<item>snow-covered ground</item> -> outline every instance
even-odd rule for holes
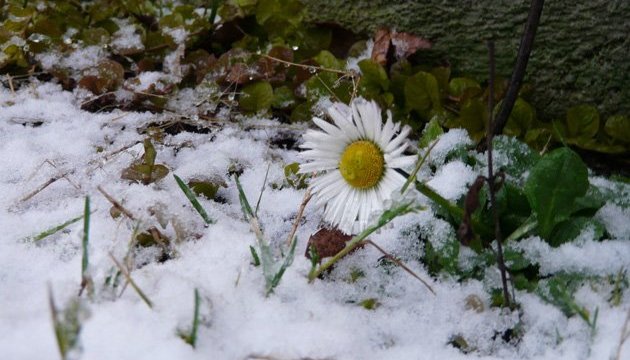
[[[532,294],[518,292],[515,297],[522,306],[522,317],[490,306],[490,298],[480,281],[461,283],[445,277],[431,280],[436,296],[402,269],[378,266],[381,254],[371,247],[359,250],[341,262],[327,279],[306,283],[311,262],[303,256],[309,236],[321,226],[321,211],[307,205],[303,225],[299,228],[296,258],[274,293],[265,298],[262,270],[253,266],[249,248],[256,240],[241,212],[236,186],[227,172],[234,163],[244,167],[241,181],[251,202],[257,198],[269,167],[269,175],[258,213],[266,234],[276,246],[286,240],[304,192],[287,187],[277,188],[284,181],[283,166],[298,159],[297,152],[273,145],[282,127],[272,120],[254,119],[214,126],[209,134],[182,133],[164,136],[162,144],[155,143],[158,162],[172,170],[167,177],[151,185],[131,184],[120,173],[143,153],[139,129],[150,123],[166,121],[169,115],[118,112],[95,114],[81,111],[76,94],[62,91],[58,85],[34,82],[13,93],[8,89],[0,89],[0,358],[10,360],[59,358],[48,301],[49,286],[60,310],[78,295],[81,281],[82,221],[73,224],[65,230],[37,242],[27,238],[82,214],[85,196],[90,196],[93,213],[90,221],[89,270],[96,287],[92,300],[82,294],[85,310],[78,347],[73,356],[80,359],[466,359],[613,359],[630,302],[627,290],[617,307],[610,306],[605,289],[584,285],[575,296],[578,304],[599,312],[595,332],[578,316],[567,319],[560,310]],[[541,268],[554,271],[559,265],[604,274],[630,268],[630,213],[609,203],[598,213],[616,239],[598,245],[588,238],[551,250],[536,237],[522,241],[525,252],[541,259]],[[160,263],[150,248],[137,252],[131,276],[154,305],[150,309],[130,286],[120,295],[103,285],[114,266],[110,254],[120,260],[125,256],[136,223],[123,218],[111,218],[111,205],[97,189],[99,185],[139,219],[144,229],[154,225],[173,240],[179,235],[172,258]],[[407,260],[407,265],[424,279],[431,278],[413,255],[419,249],[400,233],[417,223],[440,232],[452,231],[429,210],[396,219],[390,227],[371,237],[377,244]],[[220,178],[228,185],[219,192],[225,203],[199,199],[216,223],[206,227],[170,174],[174,173],[185,180],[193,178]],[[452,162],[440,168],[428,183],[450,199],[461,196],[477,174],[462,162]],[[176,334],[191,327],[194,288],[201,292],[201,323],[195,349]],[[525,334],[517,344],[506,344],[499,335],[519,322]],[[447,343],[459,335],[476,351],[467,355]],[[440,144],[443,148],[466,140],[462,132],[451,131]],[[374,298],[380,306],[368,311],[358,303]],[[472,309],[466,304],[476,296],[484,306]],[[630,344],[626,344],[619,359],[630,359]],[[37,193],[42,183],[64,175]],[[353,282],[350,278],[359,271],[365,274]]]

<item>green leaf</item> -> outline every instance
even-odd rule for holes
[[[544,300],[556,306],[568,317],[577,314],[590,325],[592,324],[590,317],[590,312],[585,308],[577,304],[574,299],[574,295],[577,290],[586,280],[584,276],[580,274],[574,274],[560,273],[549,279],[544,280],[539,283],[536,293]]]
[[[539,234],[545,239],[549,239],[555,225],[568,219],[573,210],[576,199],[586,194],[589,185],[587,168],[578,155],[568,148],[564,147],[554,150],[542,158],[532,169],[525,185],[525,192],[531,207],[537,218]]]
[[[467,92],[471,92],[480,93],[481,89],[480,85],[475,80],[468,78],[460,77],[458,78],[453,78],[449,83],[449,93],[456,97],[461,97]]]
[[[322,50],[313,58],[319,65],[325,68],[331,69],[342,70],[344,66],[344,61],[338,59],[330,52],[326,50]]]
[[[521,98],[518,98],[515,103],[504,130],[504,134],[511,136],[518,137],[525,134],[533,125],[536,117],[534,108]],[[501,104],[500,102],[495,109],[499,109]]]
[[[425,118],[428,118],[431,110],[436,110],[441,109],[441,105],[438,84],[436,78],[430,73],[420,71],[408,79],[407,80],[404,87],[405,101],[407,108],[411,110],[415,110],[419,114]]]
[[[548,242],[551,246],[556,247],[568,242],[572,241],[584,231],[587,227],[591,227],[593,231],[593,239],[597,241],[603,237],[605,231],[605,227],[595,219],[587,217],[571,217],[570,219],[562,222],[554,229]]]
[[[269,82],[264,81],[260,81],[248,85],[243,88],[242,93],[239,99],[239,105],[244,111],[252,113],[267,110],[271,107],[274,99],[273,89]]]
[[[362,75],[359,84],[359,93],[367,98],[374,99],[382,92],[387,91],[389,87],[389,80],[386,72],[382,65],[370,59],[364,59],[357,64],[361,70]]]
[[[451,73],[451,67],[436,67],[431,70],[431,74],[436,78],[439,90],[441,94],[447,93],[449,89],[449,80]]]
[[[205,222],[207,224],[212,224],[216,222],[211,218],[209,216],[203,207],[199,202],[196,197],[191,190],[177,175],[173,174],[174,177],[177,183],[180,188],[184,193],[188,200],[190,201],[194,208],[199,214]]]
[[[626,143],[630,143],[630,120],[627,116],[617,115],[608,118],[604,127],[604,131],[612,138]]]
[[[289,87],[285,85],[286,86],[282,86],[275,88],[273,100],[271,105],[273,108],[282,109],[292,108],[296,102],[293,92]]]
[[[507,159],[507,164],[502,164],[502,169],[512,176],[515,177],[520,177],[527,172],[538,162],[541,157],[538,153],[534,151],[524,143],[512,137],[501,135],[493,138],[493,146],[495,153],[501,155],[501,158]]]
[[[433,118],[426,124],[421,137],[418,144],[419,148],[424,148],[428,146],[434,142],[438,137],[444,133],[442,128],[436,118]]]
[[[148,138],[144,140],[144,145],[143,143],[145,153],[144,154],[144,159],[143,163],[150,166],[151,168],[155,163],[156,155],[157,155],[156,151],[150,139],[149,140]]]
[[[485,136],[486,130],[487,107],[480,98],[470,98],[472,99],[465,100],[461,106],[460,111],[460,116],[458,120],[460,126],[466,129],[473,141],[478,142]]]
[[[576,139],[580,138],[583,139],[589,139],[595,136],[599,129],[600,117],[596,108],[589,105],[580,105],[570,108],[567,112],[566,121],[567,129],[569,137]]]

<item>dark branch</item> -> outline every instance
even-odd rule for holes
[[[493,215],[495,227],[495,237],[497,244],[497,263],[500,271],[504,298],[504,305],[510,308],[510,296],[507,282],[506,269],[503,254],[502,243],[503,242],[498,211],[496,201],[496,192],[498,189],[493,168],[493,145],[492,143],[494,134],[489,130],[486,138],[487,142],[488,172],[486,179],[489,188],[490,204]],[[494,42],[491,40],[487,42],[489,57],[489,92],[488,101],[489,123],[489,129],[497,125],[493,122],[494,94],[495,66],[495,49]]]
[[[503,100],[501,108],[496,118],[494,125],[490,129],[493,135],[501,134],[506,124],[515,102],[523,80],[530,55],[532,49],[535,36],[543,8],[544,0],[532,0],[527,21],[521,41],[515,65],[505,97]]]

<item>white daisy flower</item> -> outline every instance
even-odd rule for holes
[[[407,137],[411,130],[409,126],[404,126],[400,132],[400,123],[394,124],[388,110],[386,124],[382,124],[381,110],[375,102],[359,98],[353,100],[350,107],[342,103],[335,103],[326,111],[334,124],[316,117],[312,120],[321,130],[308,130],[304,136],[304,144],[300,146],[305,149],[301,154],[306,163],[300,165],[300,172],[305,173],[317,172],[318,174],[311,182],[310,187],[317,205],[325,206],[324,215],[325,220],[347,234],[359,233],[369,225],[370,216],[375,212],[383,209],[384,202],[390,199],[393,192],[401,188],[407,179],[393,169],[413,165],[417,156],[402,156],[408,146]]]

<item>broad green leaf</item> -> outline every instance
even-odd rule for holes
[[[273,88],[267,81],[260,81],[248,85],[243,88],[242,93],[239,99],[239,104],[242,109],[248,112],[254,113],[257,112],[267,110],[271,107],[274,99]]]
[[[593,137],[599,130],[600,117],[596,108],[589,105],[580,105],[570,108],[567,112],[566,120],[568,135],[572,138],[583,138],[588,139]]]
[[[568,242],[573,241],[583,231],[589,226],[593,231],[593,239],[598,240],[602,238],[605,231],[605,227],[595,219],[587,217],[571,217],[571,218],[558,224],[552,233],[548,242],[551,246],[556,247]]]
[[[627,143],[630,143],[630,118],[620,115],[615,115],[617,116],[612,116],[607,119],[604,129],[607,134],[614,139]]]
[[[420,71],[406,80],[404,90],[406,107],[411,110],[415,110],[419,114],[425,118],[427,118],[432,109],[441,109],[441,105],[438,84],[436,78],[430,73]]]
[[[587,168],[578,155],[568,148],[564,147],[550,152],[539,161],[532,169],[525,185],[525,192],[531,207],[537,218],[539,234],[545,239],[549,239],[555,225],[568,219],[573,210],[576,199],[586,194],[589,185]]]

